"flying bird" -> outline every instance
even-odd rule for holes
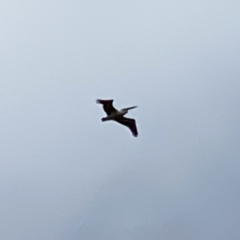
[[[134,137],[138,137],[138,133],[135,120],[133,119],[124,117],[128,112],[128,110],[136,108],[137,106],[130,107],[126,108],[124,108],[119,111],[113,107],[113,101],[115,100],[103,100],[97,99],[96,102],[103,105],[103,108],[107,115],[107,116],[102,118],[101,120],[104,122],[105,121],[113,120],[129,128],[131,131]]]

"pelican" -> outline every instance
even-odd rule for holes
[[[113,101],[115,100],[103,100],[97,99],[96,102],[103,105],[103,108],[107,115],[107,116],[102,118],[101,120],[104,122],[105,121],[113,120],[129,128],[131,131],[134,137],[137,137],[138,133],[135,121],[134,119],[124,117],[124,115],[128,113],[128,110],[136,108],[137,106],[130,107],[121,109],[120,111],[116,110],[113,106]]]

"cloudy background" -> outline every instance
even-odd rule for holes
[[[165,0],[131,1],[43,0],[8,0],[0,3],[0,240],[93,240],[97,239],[176,240],[240,239],[240,113],[239,109],[240,95],[240,2],[236,0],[194,0],[173,1]],[[139,106],[128,115],[137,119],[140,137],[134,138],[126,127],[112,123],[103,123],[99,120],[105,115],[100,106],[95,103],[96,98],[115,98],[115,107]]]

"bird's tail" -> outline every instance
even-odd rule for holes
[[[109,119],[106,117],[104,117],[101,119],[104,123],[104,121],[108,121]]]

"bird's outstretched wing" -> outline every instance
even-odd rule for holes
[[[136,123],[134,119],[122,117],[121,118],[115,119],[115,121],[123,125],[128,127],[131,131],[134,137],[137,137],[138,135],[138,133]]]
[[[109,115],[114,112],[117,111],[113,106],[112,104],[114,100],[110,99],[112,100],[103,100],[97,99],[96,102],[103,105],[103,108],[107,115]]]

